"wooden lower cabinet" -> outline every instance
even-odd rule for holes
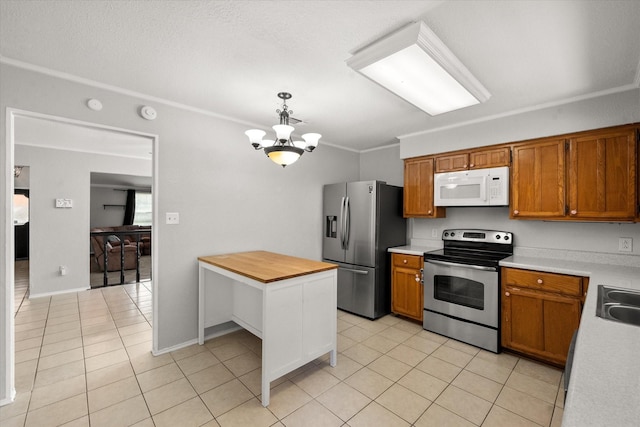
[[[393,313],[398,314],[420,321],[423,319],[423,301],[424,297],[423,293],[422,274],[423,258],[422,256],[393,253],[392,255],[391,308]]]
[[[586,291],[586,279],[580,277],[508,268],[502,268],[502,347],[560,366],[564,366],[572,335],[579,325],[584,295]]]

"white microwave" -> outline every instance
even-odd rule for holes
[[[509,167],[490,168],[434,174],[434,206],[507,206],[509,202]]]

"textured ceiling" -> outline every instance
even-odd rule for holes
[[[323,134],[322,141],[360,151],[397,142],[397,136],[451,126],[602,93],[628,89],[640,86],[640,1],[175,1],[24,1],[0,0],[0,60],[12,63],[23,62],[195,107],[268,129],[277,120],[278,92],[287,91],[294,95],[289,104],[295,116],[308,122],[296,128],[301,133],[315,131]],[[423,19],[428,25],[493,95],[485,104],[431,117],[349,69],[345,63],[353,51],[408,23]]]

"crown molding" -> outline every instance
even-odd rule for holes
[[[0,55],[0,63],[58,78],[72,82],[132,97],[137,98],[183,110],[219,119],[228,121],[252,128],[258,128],[264,126],[261,124],[253,123],[248,121],[217,113],[204,109],[162,98],[157,97],[128,89],[77,76],[72,74],[51,69]],[[323,140],[321,145],[327,145],[335,148],[357,153],[362,151],[330,143]]]
[[[397,136],[400,139],[435,133],[439,132],[463,127],[475,124],[487,122],[494,120],[513,116],[521,114],[540,110],[557,106],[567,105],[572,103],[618,93],[625,92],[631,90],[638,89],[639,85],[635,83],[588,94],[541,104],[509,111],[508,112],[491,115],[446,126],[411,133]],[[639,73],[636,77],[640,80],[640,68]]]

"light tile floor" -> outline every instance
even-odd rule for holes
[[[271,403],[267,409],[260,405],[260,367],[261,341],[246,331],[237,332],[156,357],[151,355],[151,283],[144,282],[38,299],[23,299],[16,294],[16,382],[18,394],[15,402],[0,408],[0,423],[3,427],[22,426],[243,426],[454,426],[560,426],[563,408],[562,371],[505,353],[497,355],[423,330],[420,325],[392,316],[373,321],[338,311],[338,365],[334,368],[329,366],[328,357],[323,357],[271,383]]]

